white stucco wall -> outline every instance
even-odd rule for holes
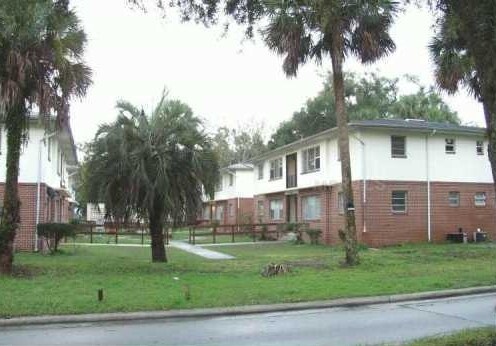
[[[23,146],[20,159],[19,183],[37,183],[38,179],[38,169],[40,141],[46,135],[44,129],[32,126],[29,131],[29,140]],[[64,158],[62,161],[62,174],[58,174],[57,169],[57,155],[60,155],[59,150],[59,143],[57,137],[52,137],[52,153],[50,162],[48,159],[48,140],[42,141],[41,144],[42,153],[41,158],[41,183],[45,183],[53,188],[61,188],[61,180],[63,177],[68,187],[68,178],[67,165]],[[0,181],[5,183],[6,163],[6,133],[2,127],[0,134]]]

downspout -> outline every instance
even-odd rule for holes
[[[426,151],[426,173],[427,195],[427,230],[428,242],[432,242],[432,237],[431,214],[431,189],[430,170],[429,147],[429,138],[435,134],[437,130],[433,130],[429,135],[426,135],[426,145],[425,143]]]
[[[36,218],[35,241],[35,252],[39,251],[38,250],[38,240],[37,227],[39,223],[40,217],[40,205],[41,185],[42,163],[42,142],[43,142],[53,137],[58,133],[54,132],[45,136],[39,140],[38,161],[38,166],[37,185],[37,189],[36,212]]]
[[[363,233],[367,233],[366,222],[366,215],[367,193],[367,180],[366,157],[366,143],[362,140],[356,136],[352,136],[359,141],[362,147],[362,184],[363,188],[362,195],[362,215]]]

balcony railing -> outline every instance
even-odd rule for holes
[[[295,175],[287,175],[287,188],[292,188],[297,187],[297,176]]]

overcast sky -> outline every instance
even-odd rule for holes
[[[168,88],[170,97],[179,99],[190,105],[196,114],[204,119],[210,129],[223,125],[233,127],[246,124],[264,124],[267,133],[276,128],[281,121],[289,119],[294,111],[300,109],[307,99],[316,95],[322,87],[322,77],[330,68],[330,61],[325,59],[322,66],[311,63],[302,68],[297,78],[287,79],[282,71],[282,59],[269,51],[260,40],[250,41],[243,40],[242,31],[233,27],[226,38],[222,36],[222,28],[208,28],[191,23],[181,24],[172,12],[164,19],[157,13],[145,13],[127,8],[124,0],[72,0],[88,36],[88,45],[86,51],[86,62],[93,70],[93,85],[84,100],[73,103],[71,121],[76,142],[81,143],[92,139],[99,124],[112,121],[116,118],[115,104],[118,99],[125,99],[148,110],[157,102],[164,87]],[[398,47],[394,54],[373,65],[362,66],[353,60],[346,61],[345,71],[363,72],[369,71],[393,78],[408,74],[416,74],[424,85],[433,84],[432,72],[433,67],[426,47],[432,35],[431,27],[433,19],[427,11],[412,8],[399,16],[391,33]],[[484,125],[482,107],[464,92],[453,97],[443,96],[446,102],[457,111],[463,122]],[[407,93],[413,90],[413,85],[401,84],[400,93]]]

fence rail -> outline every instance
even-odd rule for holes
[[[75,235],[85,235],[89,236],[89,242],[94,244],[95,236],[104,236],[113,237],[115,244],[119,244],[119,236],[139,236],[139,241],[143,246],[145,243],[145,239],[150,238],[150,234],[148,224],[140,223],[122,223],[106,222],[102,225],[98,225],[93,222],[86,222],[76,224],[76,230]],[[162,229],[165,244],[169,245],[170,235],[170,231],[166,228]]]

